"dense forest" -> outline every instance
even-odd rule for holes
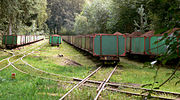
[[[29,34],[37,32],[41,32],[42,30],[46,30],[47,25],[45,23],[48,17],[47,10],[47,1],[45,0],[1,0],[0,5],[0,29],[2,32],[0,33],[15,34]]]
[[[130,33],[134,31],[140,31],[144,33],[149,30],[154,30],[161,29],[162,32],[171,28],[178,27],[180,23],[179,22],[179,9],[180,0],[46,0],[12,0],[14,1],[8,0],[1,0],[0,11],[0,27],[1,33],[16,34],[29,34],[34,33],[38,34],[43,33],[48,33],[52,34],[59,33],[79,34],[102,33],[113,33],[117,31],[124,33]]]

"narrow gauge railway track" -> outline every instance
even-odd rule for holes
[[[6,51],[4,48],[4,52],[9,52],[7,53],[12,54],[12,56],[5,58],[0,61],[0,63],[13,57],[16,56],[23,54],[30,50],[36,48],[34,47],[30,48],[30,49],[23,52],[19,54],[15,55],[15,53],[13,52]],[[34,44],[33,43],[33,45],[34,45]],[[13,50],[13,49],[12,48],[12,50]]]
[[[32,66],[32,65],[23,60],[23,58],[29,55],[35,53],[33,52],[29,53],[28,54],[23,56],[23,57],[20,58],[22,62],[33,69],[42,73],[44,73],[50,75],[62,77],[74,79],[71,77],[65,76],[57,74],[51,73],[45,71]]]
[[[12,62],[8,59],[9,64],[5,67],[2,69],[4,69],[11,65],[14,69],[22,73],[35,77],[37,77],[37,76],[29,74],[28,72],[22,71],[23,70],[16,68],[18,67],[15,67],[14,63],[20,60],[21,59],[29,54],[33,53],[34,51],[39,49],[45,45],[44,43],[41,47],[39,47],[30,53],[29,53],[26,55],[24,53],[24,56],[17,59],[15,60],[17,61]],[[60,82],[60,80],[57,80],[49,78],[38,76],[39,77],[43,79],[56,81]],[[31,48],[34,49],[36,47]],[[26,51],[25,50],[25,52],[26,52]],[[1,70],[0,69],[0,71],[1,71]]]
[[[16,57],[18,58],[15,58],[15,60],[18,59],[19,60],[24,54],[28,54],[29,53],[37,50],[43,47],[46,43],[41,43],[40,45],[33,47],[28,50],[25,51],[21,53],[16,55],[14,53],[14,57]],[[10,59],[10,60],[13,59],[14,60],[12,56]],[[21,56],[19,57],[17,56]],[[35,50],[35,48],[36,48],[36,49]],[[11,62],[12,62],[12,61],[11,60]]]
[[[44,71],[34,67],[28,63],[23,60],[23,58],[29,55],[35,53],[33,52],[43,47],[45,44],[39,47],[33,51],[27,54],[25,54],[21,57],[12,62],[8,59],[9,64],[5,67],[2,69],[4,69],[11,65],[14,69],[24,74],[30,75],[30,76],[34,77],[38,77],[42,79],[50,80],[58,82],[62,82],[74,84],[73,83],[72,81],[64,81],[56,79],[49,78],[35,75],[33,75],[28,72],[26,72],[20,69],[14,65],[14,63],[20,60],[27,65],[36,70],[42,73],[47,73],[45,74],[52,75],[62,77],[64,77],[74,79],[71,77],[64,76],[57,74],[46,72]]]
[[[10,60],[12,58],[16,56],[22,55],[31,50],[33,50],[34,48],[39,48],[40,45],[41,45],[42,43],[36,47],[36,46],[29,49],[23,52],[16,55],[15,54],[14,52],[12,53],[14,55],[10,56],[11,57],[5,58],[5,59],[1,60],[1,62],[7,60],[9,62],[8,65],[6,65],[6,66],[0,69],[0,71],[4,70],[5,68],[9,67],[12,64],[10,63],[11,61]],[[13,61],[14,64],[16,62],[21,59],[20,58],[15,59],[15,61]],[[43,46],[46,44],[42,45]],[[36,49],[35,49],[36,50]]]
[[[82,86],[80,85],[84,85],[85,82],[92,76],[99,71],[99,68],[100,70],[102,66],[99,67],[85,78],[82,80],[77,84],[70,90],[58,100],[62,100],[66,98],[65,97],[69,94],[76,88]],[[112,75],[115,71],[117,67],[116,65],[115,67],[106,80],[103,80],[105,81],[100,84],[102,85],[99,85],[98,89],[98,93],[96,97],[95,96],[94,100],[97,100],[99,96],[104,89],[104,87],[105,87],[107,82],[108,82]]]
[[[103,82],[102,83],[99,87],[98,89],[99,91],[97,95],[94,100],[97,100],[99,97],[101,93],[105,87],[107,83],[111,77],[112,75],[115,71],[117,67],[116,65],[115,67],[106,80]],[[101,85],[102,85],[102,86],[101,87]]]
[[[4,61],[9,59],[10,58],[14,55],[14,53],[12,53],[11,52],[12,56],[5,58],[0,61],[0,63]],[[9,52],[8,51],[8,53],[9,53]]]
[[[180,93],[173,92],[163,91],[158,90],[154,90],[143,88],[130,86],[128,85],[124,85],[124,83],[109,83],[111,82],[107,83],[107,87],[108,86],[115,88],[121,87],[124,88],[129,88],[137,90],[151,91],[155,92],[153,93],[161,94],[165,94],[169,95],[180,96]],[[87,80],[86,83],[89,83],[98,84],[98,85],[102,83],[102,81],[101,81]],[[80,81],[83,79],[73,78],[74,81]]]
[[[109,91],[122,93],[130,95],[139,96],[141,96],[145,98],[145,100],[147,100],[146,97],[147,99],[147,94],[133,93],[134,92],[123,91],[118,89],[112,88],[106,87],[108,88],[106,88],[103,90],[108,90]],[[176,99],[163,97],[155,96],[151,96],[151,98],[159,99],[164,100],[174,100]],[[98,88],[98,86],[91,85],[87,84],[83,84],[83,86],[89,87],[93,88],[92,87],[94,88]]]
[[[122,88],[122,87],[125,88],[129,88],[137,90],[148,91],[153,91],[151,92],[155,94],[155,93],[159,95],[159,94],[162,95],[170,95],[174,97],[175,98],[175,97],[179,97],[180,95],[180,93],[170,92],[157,90],[153,90],[149,89],[136,87],[125,85],[122,83],[107,83],[108,88],[107,86],[106,90],[117,92],[124,93],[129,95],[133,95],[147,97],[147,94],[135,93],[136,92],[123,91],[123,89],[119,90],[121,89],[118,89],[119,87]],[[97,85],[93,85],[83,84],[85,85],[83,86],[94,87],[98,88],[98,85],[102,84],[103,81],[97,81],[91,80],[87,80],[86,83],[90,83],[95,84]],[[156,95],[152,95],[152,98],[155,98],[169,100],[174,100],[174,99],[165,97],[157,96]],[[82,79],[75,78],[72,80],[77,81],[82,81]]]
[[[23,71],[15,66],[14,64],[13,66],[13,62],[10,62],[10,65],[16,70],[24,74],[30,75],[32,77],[38,77],[42,79],[56,81],[56,82],[60,82],[71,83],[72,85],[72,82],[67,81],[63,81],[55,79],[45,77],[33,75],[27,72]]]

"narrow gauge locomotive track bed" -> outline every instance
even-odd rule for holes
[[[51,75],[60,76],[60,75],[46,72],[36,68],[32,66],[26,62],[24,61],[22,59],[28,55],[34,53],[34,51],[32,51],[32,52],[27,54],[26,56],[24,53],[24,56],[17,59],[16,61],[12,62],[8,60],[9,63],[13,68],[22,73],[27,74],[34,77],[39,77],[43,79],[56,81],[61,82],[66,82],[64,81],[63,81],[56,79],[49,78],[35,75],[33,75],[29,72],[34,72],[31,70],[28,72],[26,72],[21,69],[18,68],[13,64],[19,60],[22,60],[23,62],[25,62],[25,64],[31,67],[32,68],[37,69],[35,70],[42,72],[40,73],[45,73],[49,75]],[[45,45],[42,45],[42,46],[34,50],[36,50],[41,48]],[[25,68],[24,66],[23,69]],[[61,75],[61,77],[62,77],[62,76]]]
[[[28,50],[26,51],[17,55],[14,54],[12,54],[14,55],[10,57],[5,59],[6,60],[8,60],[9,64],[1,69],[0,70],[1,71],[6,68],[10,66],[11,66],[16,70],[22,73],[27,74],[33,77],[38,77],[42,79],[50,80],[58,82],[62,82],[67,83],[74,84],[77,82],[69,81],[59,80],[60,77],[63,77],[67,79],[68,78],[72,80],[73,80],[73,77],[64,76],[57,74],[47,72],[32,66],[32,65],[23,60],[23,58],[29,55],[34,53],[34,51],[39,49],[43,47],[45,44],[43,45],[42,46],[37,48],[38,49],[33,49],[36,47],[30,48],[35,50],[29,53],[25,53],[28,51],[30,50]],[[20,59],[25,65],[30,66],[28,67],[34,69],[33,72],[36,71],[40,72],[38,73],[43,73],[47,75],[59,76],[57,78],[57,79],[50,78],[44,77],[43,77],[40,75],[34,75],[30,73],[32,73],[31,71],[33,70],[28,71],[24,71],[24,69],[27,67],[23,67],[23,69],[21,69],[14,65],[14,63],[18,62]],[[22,55],[22,57],[17,57],[19,58],[15,59],[16,60],[12,62],[11,60],[10,62],[10,58],[15,57],[13,56],[18,56],[18,55]]]
[[[48,75],[57,76],[57,78],[61,78],[62,77],[66,78],[73,79],[72,77],[65,76],[57,74],[47,72],[32,66],[32,65],[23,60],[23,58],[33,53],[34,53],[34,51],[26,55],[24,55],[24,56],[20,58],[23,63],[28,66],[34,70],[40,72],[38,73],[43,73]],[[58,81],[60,81],[59,79]],[[31,71],[32,71],[32,70],[31,69]]]
[[[108,90],[109,91],[122,93],[130,95],[141,96],[145,98],[145,100],[148,100],[146,99],[147,95],[147,94],[133,93],[134,92],[123,91],[118,89],[112,88],[106,87],[108,88],[103,89],[106,90]],[[166,100],[174,100],[176,99],[163,97],[155,96],[151,96],[151,98],[159,99]],[[91,85],[87,84],[83,84],[83,86],[94,88],[98,88],[98,86]]]
[[[81,86],[82,84],[83,86],[85,82],[92,76],[100,70],[102,66],[99,67],[85,78],[82,80],[77,84],[70,90],[58,100],[62,100],[66,98],[65,97],[71,93],[74,89]],[[102,85],[99,85],[98,90],[96,92],[98,91],[97,96],[93,99],[96,100],[97,100],[101,93],[104,89],[104,87],[105,87],[107,82],[108,82],[112,75],[115,71],[117,67],[116,65],[115,67],[106,80],[103,80],[105,81],[100,84]]]
[[[15,52],[10,52],[5,50],[5,49],[2,51],[7,52],[10,54],[12,54],[12,56],[5,58],[0,61],[0,63],[13,57],[16,56],[23,54],[32,49],[36,48],[37,47],[34,47],[30,48],[30,49],[16,55]],[[13,51],[15,49],[10,50]],[[34,44],[33,43],[33,45],[34,45]],[[17,53],[17,52],[16,51],[16,53]]]
[[[10,61],[8,60],[16,55],[12,52],[13,53],[11,53],[7,51],[5,52],[7,52],[11,54],[12,54],[12,56],[5,58],[0,61],[0,63],[7,60],[8,61]],[[10,64],[9,62],[8,65],[4,66],[6,67],[0,68],[0,72],[1,71],[11,65]]]
[[[19,58],[12,62],[8,59],[9,64],[5,67],[2,69],[4,69],[11,65],[13,68],[22,73],[27,74],[33,77],[38,77],[43,79],[56,81],[59,82],[64,82],[73,84],[73,82],[71,81],[63,81],[58,79],[61,77],[74,79],[71,77],[63,76],[58,74],[50,73],[39,69],[34,67],[28,63],[23,60],[23,58],[29,55],[34,53],[34,51],[42,48],[45,44],[43,44],[43,45],[39,47],[33,51],[29,53],[26,54],[22,53],[23,54],[24,54],[23,56]],[[27,67],[23,67],[23,71],[22,69],[20,69],[13,64],[18,61],[20,60],[26,65],[33,69],[34,70],[30,70],[27,72],[28,71],[24,71],[24,69]],[[39,71],[37,72],[41,74],[43,73],[49,76],[49,75],[58,76],[57,78],[56,76],[57,79],[50,78],[44,77],[41,75],[36,75],[30,74],[35,71]]]
[[[140,96],[147,97],[147,94],[136,93],[131,91],[132,92],[128,91],[124,91],[123,88],[129,88],[133,90],[141,90],[141,92],[146,91],[146,92],[148,91],[152,91],[153,94],[156,94],[151,96],[153,97],[151,98],[165,99],[170,100],[174,100],[172,99],[180,96],[180,93],[170,92],[157,90],[153,90],[144,88],[129,86],[130,85],[123,85],[126,83],[109,83],[111,82],[107,83],[108,88],[107,86],[106,90],[108,90],[118,92],[127,94],[131,95],[135,95]],[[91,80],[87,80],[86,83],[89,83],[94,85],[84,84],[84,86],[92,87],[96,87],[97,89],[98,85],[102,84],[103,81],[97,81]],[[171,96],[174,98],[170,98],[158,96],[157,95],[163,95],[161,96],[165,95]],[[82,81],[82,79],[75,78],[72,80],[77,81]]]
[[[7,63],[9,64],[4,67],[0,69],[0,71],[1,71],[10,66],[12,64],[10,62],[13,62],[14,63],[18,61],[19,59],[20,61],[20,57],[19,56],[16,60],[15,58],[15,61],[10,61],[10,59],[13,59],[11,58],[16,57],[20,55],[23,55],[27,52],[34,49],[35,48],[38,48],[38,46],[40,46],[42,43],[41,44],[37,46],[37,47],[36,46],[29,49],[16,55],[15,55],[14,51],[12,54],[13,55],[0,61],[0,63],[6,60],[10,63]]]
[[[50,80],[58,82],[63,82],[68,83],[72,83],[74,82],[65,81],[54,79],[40,76],[33,75],[18,68],[13,65],[14,64],[10,62],[11,64],[9,65],[13,66],[13,68],[22,73],[29,75],[33,77],[38,77],[42,79]]]
[[[6,60],[7,60],[13,56],[14,56],[14,53],[13,53],[7,52],[13,55],[12,56],[5,58],[0,61],[0,63]]]
[[[106,80],[103,82],[101,84],[98,88],[97,91],[99,91],[97,95],[94,100],[97,100],[99,97],[101,93],[105,87],[107,83],[111,77],[112,75],[115,71],[117,67],[116,65],[115,67]]]

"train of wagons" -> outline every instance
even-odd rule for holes
[[[44,40],[45,36],[41,35],[3,35],[2,40],[2,44],[6,46],[6,48],[10,48],[9,49],[25,45],[29,44],[42,40]]]
[[[154,35],[154,31],[150,31],[143,34],[142,34],[139,32],[134,32],[131,34],[124,34],[117,32],[113,34],[101,34],[81,35],[76,35],[66,36],[62,36],[63,40],[72,45],[76,47],[86,51],[90,53],[94,56],[96,56],[100,57],[100,60],[107,61],[119,61],[119,57],[121,56],[132,55],[141,55],[154,56],[161,55],[167,51],[167,45],[165,45],[165,40],[159,41],[162,39],[163,35],[164,34],[158,34]],[[170,32],[168,31],[164,33],[172,34],[176,31],[180,32],[180,28],[175,28],[177,29],[174,29]]]

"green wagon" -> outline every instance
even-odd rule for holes
[[[125,56],[126,52],[126,37],[125,35],[121,35],[107,34],[95,34],[93,41],[93,55],[95,56],[99,56],[101,60],[119,60],[119,56]]]
[[[149,46],[149,50],[147,52],[148,54],[153,55],[159,55],[164,54],[167,50],[167,46],[165,44],[165,40],[160,41],[162,37],[163,36],[151,36],[153,37],[149,37],[149,43],[147,43],[147,46]]]
[[[60,35],[51,35],[49,38],[49,44],[51,44],[51,46],[55,46],[53,45],[58,46],[60,46],[58,45],[62,43],[62,39]]]
[[[131,53],[134,54],[145,54],[145,39],[147,38],[143,37],[131,37]]]
[[[13,48],[24,45],[32,43],[37,41],[45,39],[44,38],[44,36],[32,35],[3,35],[2,44],[6,46],[6,48]]]
[[[163,33],[163,34],[156,34],[155,36],[153,32],[153,35],[148,37],[149,41],[149,43],[147,42],[146,44],[148,49],[148,45],[149,47],[148,51],[147,49],[147,54],[154,55],[162,55],[167,52],[168,45],[165,45],[165,40],[160,40],[162,39],[164,34],[166,33],[168,34],[168,39],[170,39],[173,33],[176,31],[178,32],[180,29],[180,28],[175,28],[171,30],[167,30],[169,31]],[[179,39],[177,36],[175,40],[176,41],[179,41]],[[180,49],[179,47],[177,50],[178,53],[178,49]],[[174,41],[170,41],[173,42],[174,42]]]

